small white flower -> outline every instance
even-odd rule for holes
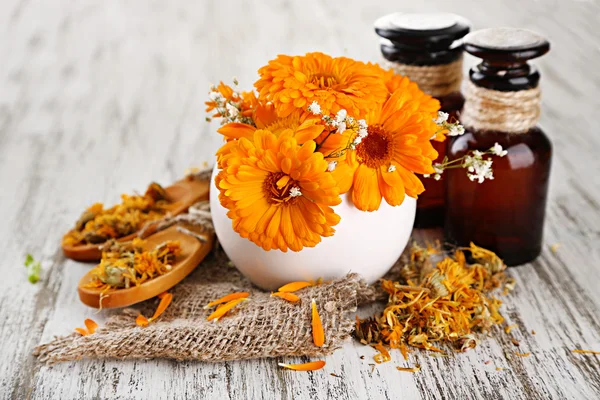
[[[430,176],[430,174],[424,174],[423,177],[425,178],[429,178]]]
[[[464,134],[465,130],[463,126],[459,124],[454,124],[449,127],[449,130],[448,135],[451,136],[459,136]]]
[[[309,105],[308,109],[312,114],[317,115],[321,114],[321,109],[319,104],[315,101],[314,101]]]
[[[396,167],[395,165],[391,165],[389,166],[387,171],[390,173],[396,171]]]
[[[442,125],[448,120],[449,114],[441,111],[439,111],[438,114],[437,118],[433,119],[436,124],[438,125]]]
[[[491,153],[501,157],[504,157],[508,152],[508,151],[503,149],[503,148],[500,144],[496,142],[492,148],[490,149]]]
[[[473,153],[474,158],[477,159],[481,159],[483,155],[483,152],[482,152],[478,150],[474,150]]]
[[[438,181],[441,179],[441,175],[439,174],[435,174],[434,177],[435,180]]]
[[[355,147],[359,145],[362,141],[362,138],[359,136],[357,136],[354,140],[352,144]]]
[[[223,100],[223,97],[221,93],[220,92],[212,91],[211,93],[210,91],[209,98],[212,100],[218,102]]]
[[[367,129],[360,128],[358,131],[358,135],[361,139],[365,139],[363,138],[367,137],[368,133]]]
[[[368,127],[366,121],[363,119],[359,120],[358,119],[358,124],[360,129],[362,129],[366,130]]]
[[[298,187],[292,187],[290,191],[290,196],[293,197],[297,197],[303,195]]]
[[[347,112],[345,109],[341,109],[336,115],[336,122],[340,123],[346,120],[347,116]]]
[[[227,103],[226,106],[227,111],[229,112],[229,116],[232,118],[238,117],[239,111],[236,107],[229,103]]]
[[[346,129],[346,123],[342,121],[338,123],[337,132],[337,133],[342,134]]]
[[[332,161],[328,163],[327,171],[328,170],[330,172],[334,171],[337,165],[337,161]]]

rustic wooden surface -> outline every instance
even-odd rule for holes
[[[152,398],[175,399],[185,398],[406,399],[534,398],[589,399],[600,397],[600,363],[598,356],[573,354],[575,348],[600,350],[600,244],[600,209],[599,116],[600,8],[597,0],[426,1],[346,1],[337,5],[323,0],[253,2],[249,1],[44,1],[4,0],[0,11],[0,249],[0,397],[17,399]],[[95,201],[115,202],[120,193],[142,188],[153,179],[166,184],[178,178],[187,167],[211,160],[220,140],[205,119],[203,104],[209,83],[235,76],[249,88],[260,65],[278,53],[300,53],[317,50],[373,61],[378,60],[378,42],[370,26],[378,16],[398,10],[440,10],[459,12],[473,21],[476,28],[507,25],[527,27],[549,36],[553,46],[551,53],[537,63],[543,72],[544,112],[541,121],[556,147],[543,255],[532,264],[511,270],[519,284],[502,309],[509,322],[520,325],[510,336],[498,330],[474,352],[439,359],[417,353],[408,364],[395,352],[392,362],[371,369],[373,350],[351,342],[327,359],[327,369],[311,374],[279,370],[274,359],[214,364],[157,360],[138,362],[84,361],[45,367],[30,356],[34,346],[81,325],[85,317],[103,320],[78,301],[75,284],[89,267],[63,258],[58,241],[84,208]],[[43,262],[43,278],[36,286],[28,283],[22,262],[29,251]],[[396,371],[396,365],[410,365],[420,361],[423,370],[415,374]],[[528,358],[504,356],[516,351],[532,353]],[[509,342],[512,335],[522,343],[518,349]],[[561,244],[556,252],[548,250],[551,244]]]

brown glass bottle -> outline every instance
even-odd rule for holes
[[[441,104],[441,111],[448,113],[450,121],[457,121],[465,100],[459,90],[462,73],[462,58],[463,52],[461,40],[470,30],[470,23],[462,17],[447,13],[435,13],[413,14],[395,13],[383,17],[375,22],[375,32],[383,38],[381,42],[381,51],[383,56],[398,73],[405,75],[418,84],[422,90],[437,98]],[[443,180],[436,181],[432,178],[421,178],[426,190],[418,197],[415,227],[422,228],[441,227],[444,221],[445,186]],[[428,87],[427,80],[419,70],[411,67],[427,67],[451,65],[458,69],[458,80],[448,82],[450,88],[440,87]],[[446,154],[446,142],[431,141],[439,156],[436,162],[441,162]]]
[[[494,179],[481,183],[470,181],[464,169],[454,169],[446,171],[446,202],[447,208],[445,230],[446,241],[459,246],[468,246],[470,242],[496,252],[510,266],[526,263],[536,258],[541,252],[543,228],[550,172],[552,147],[548,138],[537,125],[522,132],[509,132],[465,126],[466,133],[449,141],[448,159],[456,159],[475,150],[486,151],[497,143],[508,152],[505,157],[491,156]],[[516,92],[537,88],[540,74],[525,61],[545,54],[549,49],[549,43],[533,32],[503,28],[474,32],[464,39],[465,50],[484,60],[481,64],[470,70],[470,79],[474,86],[503,92]],[[467,121],[470,98],[467,94],[464,121]]]

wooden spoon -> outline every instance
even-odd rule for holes
[[[174,216],[187,211],[190,206],[199,201],[204,200],[208,200],[210,181],[190,178],[185,178],[166,188],[165,189],[169,200],[174,203],[172,208],[169,213]],[[67,257],[77,261],[97,261],[101,259],[101,252],[100,247],[105,243],[97,244],[71,245],[62,245],[63,253]],[[137,232],[117,239],[119,242],[132,240],[137,234]]]
[[[168,290],[178,283],[197,267],[213,247],[214,237],[213,233],[201,233],[195,226],[183,225],[187,229],[207,238],[205,243],[194,237],[178,231],[176,225],[147,237],[143,246],[144,250],[150,250],[163,243],[170,240],[176,240],[180,242],[181,250],[171,271],[165,274],[149,280],[138,286],[134,286],[127,289],[123,288],[111,289],[102,295],[102,289],[85,287],[92,279],[91,271],[84,275],[78,285],[78,292],[81,301],[88,306],[96,308],[108,308],[125,307],[154,297]]]

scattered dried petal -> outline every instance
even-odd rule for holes
[[[312,331],[313,341],[315,345],[319,347],[323,346],[325,339],[324,331],[319,314],[317,308],[316,303],[313,298],[311,303],[312,313]]]
[[[512,325],[506,326],[504,330],[505,330],[505,333],[509,334],[513,328],[519,327],[518,326],[518,324],[514,324]]]
[[[289,283],[283,286],[278,289],[279,292],[294,292],[307,287],[314,285],[310,282],[304,282],[298,281],[300,282],[295,282]]]
[[[380,353],[375,355],[374,358],[375,362],[379,364],[390,361],[391,359],[390,353],[388,351],[381,343],[379,343],[372,346],[380,352]]]
[[[331,376],[339,378],[343,378],[342,377],[334,373],[330,373]]]
[[[91,334],[95,333],[96,329],[98,328],[98,324],[94,321],[93,320],[88,318],[84,322],[86,326],[88,333]]]
[[[518,356],[523,357],[528,357],[532,354],[530,352],[524,353],[520,353],[516,352],[515,354]]]
[[[535,330],[532,330],[531,333],[533,335],[537,334],[536,333]]]
[[[226,314],[232,309],[239,304],[243,302],[248,300],[248,298],[237,298],[239,299],[232,300],[221,306],[210,315],[207,319],[208,321],[213,320],[217,320],[224,316]]]
[[[246,298],[250,295],[249,294],[248,292],[235,292],[237,293],[232,293],[222,297],[217,300],[213,301],[209,303],[204,307],[205,309],[234,300],[241,298]]]
[[[300,297],[292,293],[286,292],[275,292],[271,294],[271,297],[278,297],[290,302],[294,303],[300,301]]]
[[[312,371],[321,369],[326,365],[326,361],[313,361],[315,362],[311,362],[300,364],[292,364],[278,363],[279,366],[288,369],[298,371]]]
[[[572,350],[572,352],[580,354],[587,354],[600,355],[600,351],[589,350],[575,349],[576,350]]]
[[[501,371],[504,369],[500,367],[498,367],[497,366],[496,371]]]
[[[414,373],[420,371],[421,367],[418,363],[415,367],[408,368],[402,367],[396,367],[397,370],[405,372],[410,372]]]
[[[88,331],[86,329],[82,328],[75,328],[75,331],[79,333],[83,336],[85,336],[89,335]]]
[[[136,321],[135,321],[138,326],[144,327],[148,325],[149,324],[149,320],[141,314],[139,314],[136,319]]]

